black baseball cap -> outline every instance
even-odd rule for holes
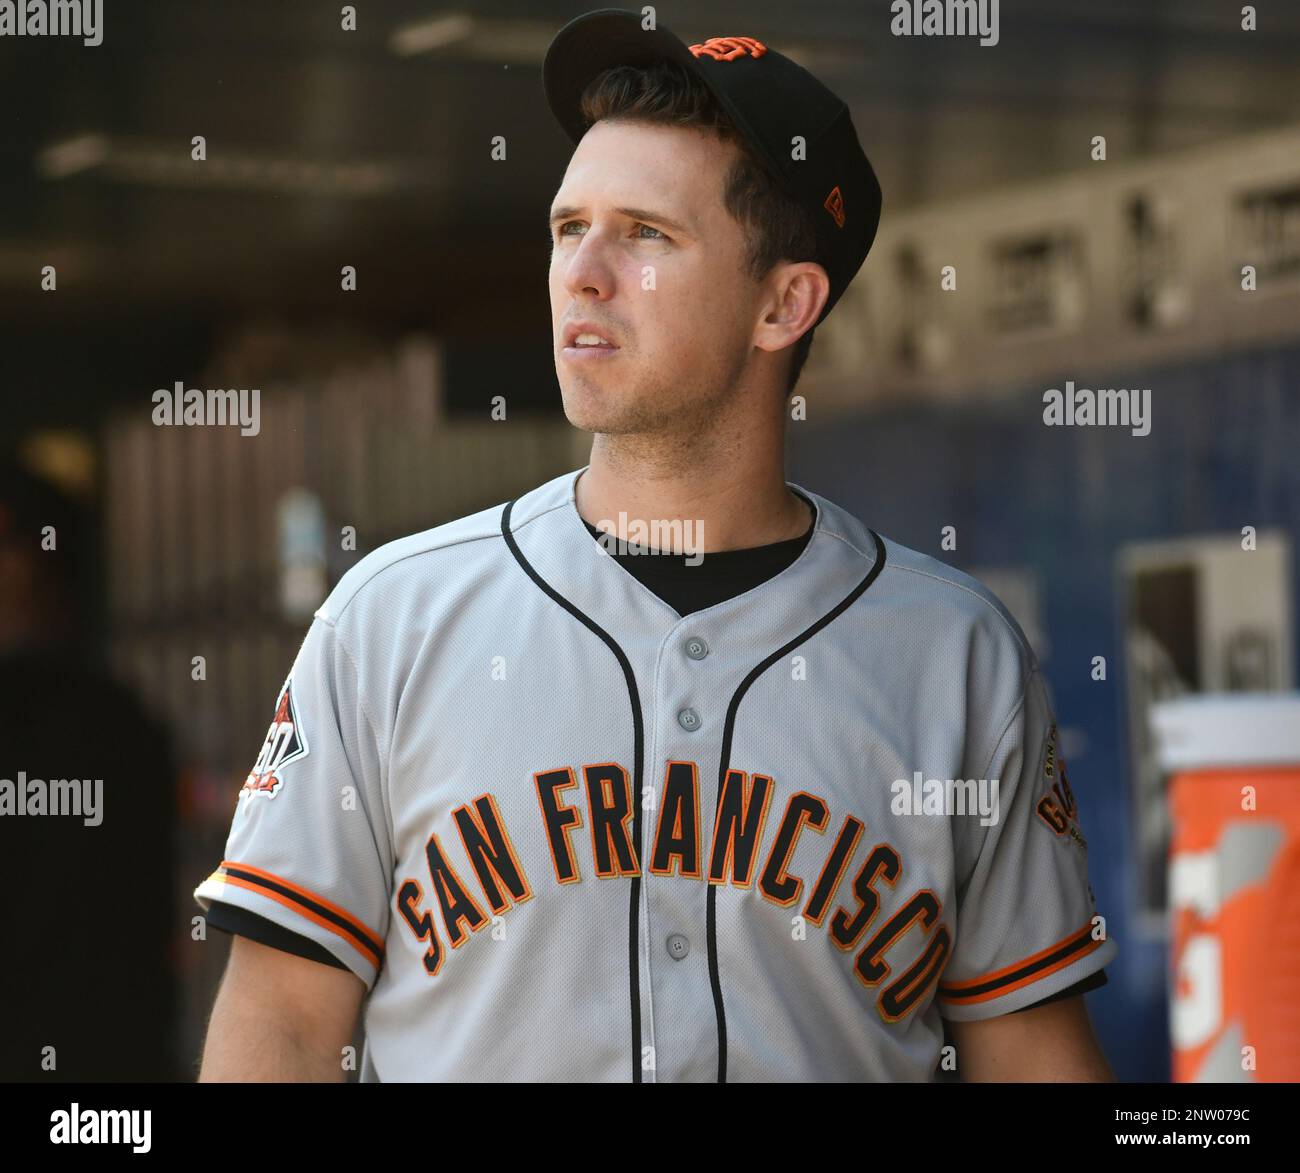
[[[566,24],[550,43],[543,65],[543,84],[550,109],[575,146],[588,129],[579,109],[583,91],[603,70],[620,65],[647,66],[659,61],[674,61],[702,79],[761,162],[791,197],[812,211],[816,226],[817,254],[810,258],[825,267],[830,283],[829,297],[816,323],[823,321],[861,266],[877,233],[883,195],[870,163],[860,145],[846,104],[808,71],[758,39],[748,36],[713,37],[689,47],[661,24],[647,31],[640,12],[603,8],[580,16]],[[805,158],[792,157],[795,136],[803,137]]]

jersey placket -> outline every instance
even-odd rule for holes
[[[712,1080],[717,1070],[717,1027],[708,961],[706,869],[716,796],[716,776],[722,736],[721,718],[716,712],[724,684],[719,661],[695,616],[688,616],[673,627],[660,645],[651,692],[653,707],[646,723],[651,733],[644,784],[655,798],[644,819],[642,920],[647,1034],[643,1041],[643,1079],[670,1082]]]

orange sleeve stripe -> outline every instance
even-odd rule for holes
[[[941,982],[939,989],[939,999],[947,1004],[965,1005],[978,1004],[1000,997],[1038,981],[1087,956],[1102,944],[1103,940],[1093,938],[1091,920],[1083,927],[1043,950],[991,973],[961,982]]]
[[[224,860],[210,879],[242,888],[274,900],[323,928],[339,936],[369,959],[378,968],[382,961],[385,946],[379,936],[344,909],[320,896],[271,872],[234,861]]]

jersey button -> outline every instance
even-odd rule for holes
[[[688,657],[694,660],[702,660],[708,655],[709,651],[707,644],[701,637],[690,637],[685,641],[684,648],[685,652]]]
[[[689,940],[682,934],[674,933],[667,938],[667,950],[670,956],[679,961],[684,959],[689,952],[690,948]]]
[[[685,708],[679,712],[677,719],[681,727],[688,731],[695,731],[701,726],[701,720],[699,714],[692,708]]]

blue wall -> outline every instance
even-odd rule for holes
[[[1043,617],[1052,652],[1044,662],[1061,724],[1086,733],[1086,750],[1071,757],[1071,777],[1079,794],[1094,893],[1120,948],[1106,987],[1089,996],[1089,1008],[1106,1051],[1120,1080],[1161,1081],[1169,1078],[1166,942],[1142,938],[1134,923],[1136,870],[1129,844],[1131,828],[1116,554],[1127,543],[1206,533],[1239,534],[1242,525],[1287,530],[1300,557],[1300,348],[1291,347],[1139,371],[1063,374],[992,404],[898,407],[817,426],[817,396],[810,392],[810,422],[790,425],[788,478],[836,501],[887,536],[963,568],[991,564],[1025,564],[1041,574]],[[1151,434],[1140,438],[1121,427],[1046,427],[1041,396],[1047,386],[1063,387],[1068,376],[1081,385],[1151,387]],[[957,526],[957,551],[940,551],[940,527]],[[1107,657],[1108,681],[1091,680],[1091,658]]]

